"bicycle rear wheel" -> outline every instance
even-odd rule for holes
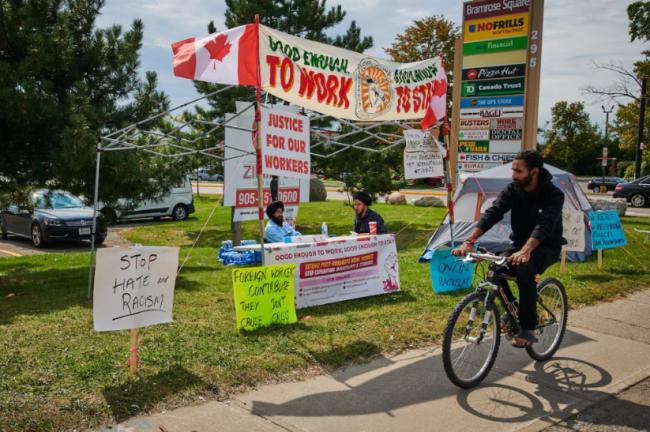
[[[500,342],[498,312],[496,305],[491,301],[487,309],[484,300],[486,294],[475,292],[467,296],[458,303],[448,321],[443,338],[443,350],[442,355],[445,372],[450,380],[456,385],[462,388],[472,388],[479,384],[491,370],[497,355]]]
[[[537,302],[537,311],[538,317],[537,334],[538,342],[533,344],[526,349],[530,357],[538,361],[544,361],[550,359],[555,353],[561,344],[566,328],[568,313],[568,302],[565,288],[560,281],[554,278],[548,278],[541,281],[537,288],[538,297]]]

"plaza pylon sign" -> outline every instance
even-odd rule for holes
[[[174,58],[174,73],[181,77],[224,84],[257,85],[270,94],[291,103],[319,113],[343,119],[359,121],[408,120],[423,119],[432,99],[436,101],[446,87],[446,79],[442,59],[438,57],[414,63],[398,63],[293,36],[264,26],[251,24],[201,38],[192,38],[173,44]],[[250,78],[254,70],[259,70],[258,81]],[[257,41],[257,46],[251,46],[251,41]]]

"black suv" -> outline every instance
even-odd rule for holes
[[[623,183],[616,186],[613,197],[618,198],[624,198],[634,207],[642,207],[648,205],[650,202],[650,176],[644,176],[630,183]]]
[[[603,177],[593,177],[587,185],[587,188],[592,191],[596,192],[600,190],[600,186],[604,184],[606,187],[607,191],[614,191],[616,186],[621,183],[623,183],[626,181],[622,178],[618,177],[608,177],[606,176],[603,183]]]
[[[11,205],[0,213],[0,226],[3,240],[10,234],[30,239],[34,245],[39,248],[50,240],[65,239],[90,239],[91,235],[93,219],[93,211],[91,207],[86,207],[80,199],[66,191],[41,189],[35,192],[30,196],[30,202],[26,205],[21,206],[17,204]],[[101,244],[107,236],[107,228],[103,218],[98,214],[95,240],[96,244]]]

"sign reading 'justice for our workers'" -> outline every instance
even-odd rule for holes
[[[310,124],[307,116],[277,109],[261,108],[262,172],[267,175],[276,175],[282,177],[300,178],[309,181],[310,177]]]

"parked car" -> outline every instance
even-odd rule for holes
[[[618,198],[624,198],[634,207],[642,207],[648,205],[650,202],[650,176],[646,176],[629,183],[622,183],[617,185],[614,192],[613,197]]]
[[[596,192],[600,190],[600,186],[604,184],[607,191],[614,191],[616,186],[621,183],[623,183],[626,181],[622,178],[618,177],[611,177],[605,176],[603,181],[603,177],[594,177],[588,182],[587,187],[590,190]]]
[[[17,204],[12,204],[0,214],[0,223],[2,238],[6,239],[9,234],[30,239],[37,248],[42,247],[51,240],[90,239],[93,221],[93,211],[91,207],[85,206],[81,199],[66,191],[58,190],[41,189],[36,191],[30,196],[29,203],[21,205]],[[96,244],[102,244],[108,234],[106,224],[102,216],[98,214],[95,240]]]
[[[157,218],[169,216],[177,220],[184,220],[195,211],[192,189],[190,179],[186,176],[180,183],[171,188],[167,194],[157,199],[143,199],[142,201],[129,203],[123,200],[118,201],[119,207],[130,209],[128,210],[122,210],[101,206],[101,210],[110,221],[147,218]]]
[[[223,175],[217,173],[212,175],[207,168],[199,168],[198,170],[194,171],[190,174],[190,178],[193,180],[197,179],[203,181],[223,181],[224,179]]]

